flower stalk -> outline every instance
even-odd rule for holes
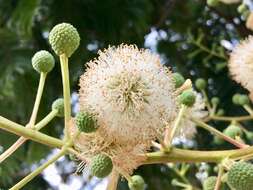
[[[60,62],[61,66],[62,80],[63,88],[64,106],[64,120],[65,126],[64,128],[65,140],[67,140],[70,138],[69,135],[67,128],[67,125],[71,117],[71,103],[70,92],[69,75],[68,61],[68,57],[64,54],[63,54],[61,55],[60,56]]]

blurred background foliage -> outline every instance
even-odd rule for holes
[[[69,22],[77,28],[81,37],[81,44],[78,50],[70,59],[71,85],[73,92],[78,91],[78,79],[85,69],[85,63],[96,56],[97,50],[122,43],[133,43],[140,47],[147,47],[160,54],[165,64],[169,66],[175,71],[181,72],[186,78],[190,78],[194,80],[199,77],[207,79],[209,84],[208,93],[210,97],[216,95],[221,98],[221,105],[226,111],[227,115],[243,114],[243,110],[232,105],[231,96],[236,92],[243,92],[245,91],[230,79],[226,66],[231,46],[251,33],[245,26],[244,22],[236,11],[237,5],[223,5],[213,8],[208,7],[204,0],[83,0],[0,0],[0,115],[25,125],[28,120],[32,109],[39,79],[39,75],[31,68],[31,56],[40,49],[51,51],[48,42],[48,33],[54,25],[63,22]],[[32,142],[28,142],[0,166],[0,188],[6,189],[23,177],[31,170],[33,164],[40,163],[51,151],[46,147]],[[170,186],[173,178],[181,179],[174,171],[163,165],[141,167],[136,172],[141,173],[146,181],[148,190],[164,190],[181,189]],[[40,109],[38,121],[50,111],[52,100],[62,96],[61,82],[59,64],[56,64],[56,68],[49,74]],[[201,129],[196,137],[193,149],[219,149],[230,148],[225,144],[218,147],[212,143],[212,136]],[[24,188],[40,190],[54,189],[41,175]],[[62,124],[60,119],[55,119],[43,132],[53,136],[60,136],[62,132]],[[1,130],[0,137],[1,149],[6,149],[18,138]],[[192,165],[187,175],[193,183],[200,185],[195,175],[199,168]],[[64,179],[68,179],[69,173],[62,171],[61,175]],[[120,189],[127,189],[123,180],[120,184]],[[227,123],[216,123],[221,130]]]

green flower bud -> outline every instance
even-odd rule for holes
[[[238,13],[243,14],[246,10],[247,12],[248,8],[246,4],[243,3],[239,5],[237,9]]]
[[[223,116],[225,113],[224,109],[218,109],[217,113],[215,114],[218,116]]]
[[[57,25],[50,31],[49,36],[49,43],[51,44],[52,48],[59,57],[62,54],[64,54],[68,57],[70,57],[78,47],[80,43],[80,38],[78,33],[76,29],[70,24],[66,23],[62,23]]]
[[[93,117],[95,116],[91,114],[86,112],[78,112],[76,116],[76,121],[75,119],[76,125],[81,132],[90,133],[96,131],[97,127],[98,129],[97,120]]]
[[[208,177],[208,178],[204,180],[203,185],[203,190],[214,190],[215,189],[215,185],[217,180],[217,177],[215,176],[212,176]]]
[[[242,94],[237,93],[235,94],[234,94],[232,98],[232,102],[236,105],[239,105],[239,99],[241,95]]]
[[[48,51],[42,50],[34,54],[34,56],[32,58],[32,65],[35,70],[40,73],[46,73],[50,72],[53,68],[55,64],[55,61],[53,56]]]
[[[113,165],[112,161],[110,157],[104,154],[99,154],[95,156],[94,156],[91,161],[90,165],[91,169],[91,174],[99,178],[103,178],[107,176],[111,173],[113,166]]]
[[[217,97],[213,97],[211,100],[211,103],[214,105],[218,105],[220,101],[221,100]]]
[[[252,190],[253,184],[253,165],[249,163],[243,162],[238,162],[234,164],[233,164],[228,173],[227,183],[233,188],[237,190]]]
[[[135,175],[133,176],[132,176],[130,181],[128,181],[128,186],[130,190],[144,190],[145,186],[145,182],[143,178],[139,175]]]
[[[225,141],[223,139],[217,136],[216,137],[215,135],[214,140],[213,142],[218,145],[220,145]]]
[[[238,98],[238,104],[242,106],[247,105],[251,102],[250,101],[247,95],[240,95]]]
[[[64,102],[63,98],[58,98],[60,99],[55,100],[52,105],[52,110],[57,110],[57,116],[62,117],[64,117]]]
[[[235,139],[236,136],[242,136],[243,133],[241,128],[236,125],[231,124],[231,125],[228,126],[223,132],[224,134],[234,139]]]
[[[207,0],[207,5],[211,7],[215,7],[218,6],[219,2],[219,0]]]
[[[184,84],[185,80],[183,76],[179,73],[173,73],[172,78],[173,76],[173,82],[175,83],[175,87],[178,88]]]
[[[182,93],[179,97],[180,103],[185,105],[189,107],[191,107],[195,102],[196,97],[193,91],[191,90],[187,90],[183,92]]]
[[[248,131],[248,132],[245,133],[246,137],[248,140],[253,141],[253,132]]]
[[[195,81],[195,85],[198,90],[204,90],[205,89],[207,84],[205,79],[201,78],[199,78]]]

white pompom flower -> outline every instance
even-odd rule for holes
[[[171,72],[161,64],[159,57],[146,50],[139,50],[135,45],[121,45],[117,47],[110,47],[103,51],[99,51],[99,57],[89,62],[86,72],[81,76],[79,96],[80,111],[89,112],[95,116],[98,126],[98,130],[90,134],[82,133],[79,137],[74,140],[74,144],[87,163],[96,154],[103,153],[109,156],[112,160],[114,168],[120,172],[130,174],[146,159],[144,155],[152,145],[152,141],[158,139],[162,139],[166,128],[166,124],[173,122],[178,112],[178,104],[176,98],[176,92]],[[73,121],[70,125],[70,132],[72,136],[77,131]]]
[[[253,43],[253,37],[251,36],[236,46],[231,54],[228,66],[231,74],[234,80],[239,83],[245,88],[251,92],[253,92]]]
[[[88,63],[88,70],[81,76],[80,83],[80,109],[83,111],[88,111],[96,115],[99,126],[104,129],[104,133],[119,142],[144,141],[153,139],[163,131],[166,123],[173,121],[177,112],[177,105],[174,85],[171,72],[162,65],[158,56],[150,53],[148,50],[139,50],[135,45],[121,45],[117,47],[110,47],[103,51],[99,51],[99,58]]]

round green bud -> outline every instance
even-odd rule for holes
[[[128,181],[128,186],[130,190],[144,190],[145,186],[145,182],[143,178],[139,175],[135,175],[133,176],[132,176],[130,181]]]
[[[240,95],[238,99],[238,104],[242,106],[246,105],[250,103],[250,101],[247,95]]]
[[[87,112],[78,112],[75,118],[76,125],[81,132],[90,133],[96,131],[98,127],[97,122],[97,120],[93,117],[95,116]]]
[[[242,94],[237,93],[235,94],[234,94],[232,98],[232,102],[236,105],[239,105],[239,99],[241,95]]]
[[[215,114],[218,116],[223,116],[225,113],[224,109],[220,109],[222,108],[218,109],[217,113]]]
[[[201,78],[199,78],[195,81],[195,85],[198,90],[204,90],[205,89],[207,84],[205,79]]]
[[[220,101],[221,100],[217,97],[213,97],[211,100],[211,103],[214,105],[218,105]]]
[[[173,76],[173,82],[175,83],[175,87],[178,88],[184,84],[185,80],[183,76],[179,73],[173,73],[172,78]]]
[[[203,190],[214,190],[215,189],[215,185],[217,180],[217,177],[215,176],[211,176],[207,178],[206,178],[203,183]]]
[[[185,105],[189,107],[191,107],[195,102],[196,97],[193,91],[191,90],[187,90],[183,92],[182,93],[179,97],[180,103]]]
[[[239,5],[237,9],[238,13],[243,14],[246,10],[247,12],[248,8],[246,4],[243,3]]]
[[[62,23],[53,27],[49,34],[49,43],[51,44],[52,48],[58,56],[59,55],[64,54],[68,57],[70,57],[78,47],[80,43],[80,38],[77,30],[70,24],[66,23]]]
[[[249,163],[243,162],[238,162],[234,164],[233,164],[228,173],[227,183],[232,187],[237,190],[252,190],[253,186],[253,165]]]
[[[91,169],[91,174],[99,178],[103,178],[107,176],[111,173],[113,166],[113,165],[112,161],[110,157],[104,154],[99,154],[95,156],[94,156],[91,161],[90,165]]]
[[[55,62],[54,58],[51,53],[47,52],[49,51],[41,50],[34,54],[34,56],[32,58],[32,65],[35,70],[40,73],[46,73],[50,72],[53,68],[55,64]]]
[[[57,110],[57,116],[62,117],[64,117],[64,102],[63,98],[58,98],[60,99],[55,100],[52,105],[52,110]]]
[[[225,141],[223,139],[217,136],[215,136],[213,142],[218,145],[220,145]]]
[[[219,0],[207,0],[207,5],[211,7],[215,7],[218,6],[219,2]]]
[[[246,137],[248,140],[253,141],[253,132],[248,131],[248,132],[245,133]]]
[[[241,128],[236,125],[231,124],[231,125],[228,126],[223,132],[225,135],[230,137],[234,139],[236,136],[242,136],[243,133]]]

